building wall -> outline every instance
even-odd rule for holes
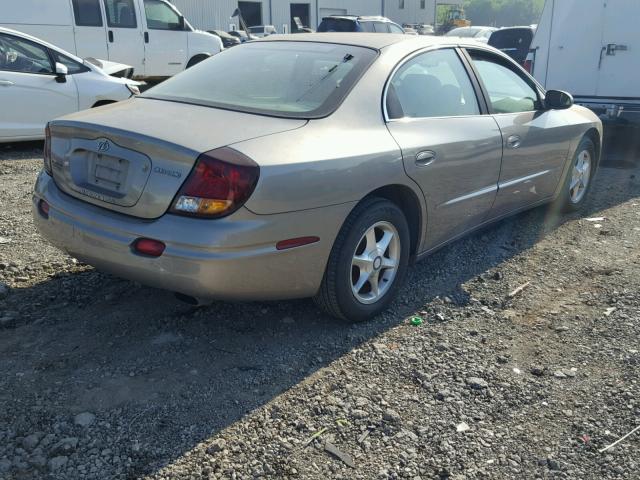
[[[334,13],[343,13],[355,15],[383,15],[400,24],[405,23],[433,23],[434,9],[435,0],[425,0],[425,8],[421,9],[421,0],[404,0],[404,8],[400,9],[400,0],[254,0],[262,2],[262,13],[263,23],[274,25],[280,34],[285,24],[290,28],[291,22],[290,7],[291,3],[309,3],[310,22],[309,27],[316,29],[323,16]],[[238,0],[170,0],[185,16],[194,27],[205,30],[218,29],[228,31],[231,24],[238,25],[237,18],[231,19],[231,15],[238,5]],[[446,0],[452,3],[457,0]]]

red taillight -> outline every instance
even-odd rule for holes
[[[157,240],[150,239],[146,238],[140,238],[133,242],[132,247],[135,252],[144,255],[153,257],[157,257],[161,256],[165,249],[165,244]]]
[[[44,166],[44,170],[50,175],[52,175],[51,154],[51,133],[49,124],[47,124],[45,128],[45,138],[43,158]]]
[[[170,211],[177,214],[209,218],[219,218],[233,213],[245,203],[253,192],[259,177],[259,168],[257,164],[247,157],[230,148],[221,148],[200,155],[194,168],[176,196]]]

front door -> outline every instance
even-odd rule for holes
[[[107,33],[109,60],[133,66],[135,76],[145,76],[145,49],[141,21],[141,13],[138,9],[138,2],[133,0],[103,0],[104,4],[107,22]]]
[[[401,147],[406,173],[420,185],[426,199],[428,231],[427,248],[432,248],[482,223],[490,210],[495,199],[502,155],[501,133],[492,116],[482,114],[475,89],[457,51],[452,48],[424,52],[408,60],[398,69],[389,85],[385,102],[389,130]]]
[[[65,82],[57,82],[53,64],[46,48],[41,45],[12,35],[0,33],[0,111],[0,138],[44,138],[44,129],[47,122],[57,117],[76,111],[78,107],[78,97],[76,85],[72,77],[68,76]]]
[[[534,83],[508,60],[489,52],[477,50],[469,50],[472,61],[482,84],[493,116],[501,130],[503,143],[503,158],[497,197],[491,213],[492,218],[498,217],[535,203],[548,199],[554,194],[559,183],[568,154],[570,136],[563,112],[543,109],[542,102]]]
[[[607,2],[604,9],[604,23],[597,95],[603,97],[638,97],[638,82],[637,73],[640,66],[640,55],[638,27],[638,20],[640,16],[640,2],[636,0],[619,0],[615,2]]]
[[[72,0],[74,14],[76,55],[82,58],[92,57],[98,59],[108,60],[109,56],[107,44],[107,39],[106,26],[103,20],[103,12],[100,0]]]
[[[181,20],[181,15],[165,0],[144,0],[144,4],[146,28],[145,32],[146,52],[146,76],[153,77],[162,77],[175,75],[185,69],[188,61],[188,32],[185,25]]]

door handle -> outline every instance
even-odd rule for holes
[[[0,80],[0,86],[9,87],[14,85],[14,82],[7,80]]]
[[[114,36],[113,31],[109,30],[108,33],[108,39],[110,43],[113,43],[114,41]]]
[[[415,164],[421,167],[425,167],[431,165],[436,159],[436,153],[432,151],[426,150],[428,151],[422,151],[416,154]]]
[[[520,136],[516,135],[513,135],[507,138],[507,146],[510,148],[516,149],[520,147],[521,146],[522,140]]]
[[[149,43],[149,34],[148,32],[144,32],[144,39],[145,43]]]

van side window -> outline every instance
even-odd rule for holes
[[[109,27],[118,28],[136,28],[137,24],[134,4],[133,0],[104,0],[107,17],[107,23]]]
[[[167,30],[182,30],[180,20],[180,16],[168,5],[162,0],[144,0],[144,6],[148,29]]]
[[[76,26],[89,26],[102,27],[103,25],[102,16],[99,3],[99,0],[73,0],[73,8]]]
[[[467,73],[459,57],[453,49],[448,48],[420,54],[404,63],[394,75],[389,84],[386,101],[387,112],[390,119],[395,119],[404,117],[417,118],[480,115],[480,109],[474,89]]]

